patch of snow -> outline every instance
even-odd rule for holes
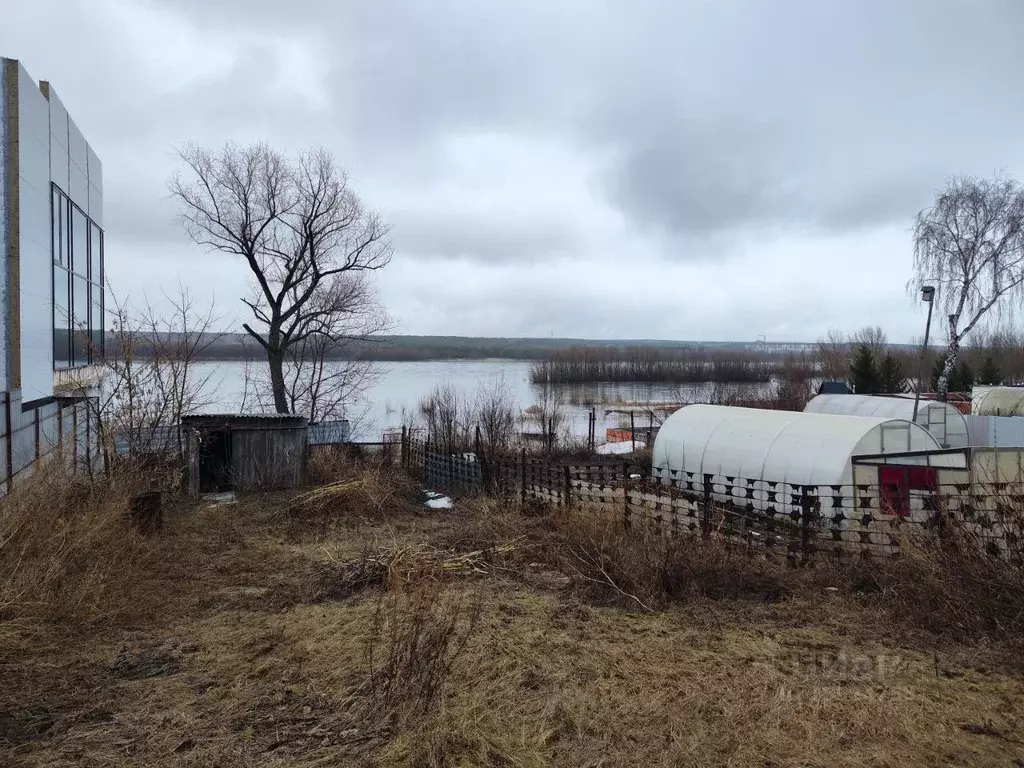
[[[230,504],[238,503],[234,492],[229,491],[227,492],[207,494],[201,496],[203,500],[213,505]]]
[[[455,504],[451,498],[444,496],[438,496],[428,499],[425,503],[426,507],[434,509],[451,509]]]
[[[614,455],[629,454],[634,452],[634,443],[630,441],[623,441],[621,442],[613,442],[602,444],[596,448],[596,453],[603,455]],[[635,450],[641,450],[645,447],[645,443],[641,441],[635,441]]]

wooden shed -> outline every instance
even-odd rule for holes
[[[273,490],[296,487],[304,481],[307,461],[307,425],[304,416],[276,415],[196,415],[182,418],[182,428],[187,437],[189,491],[194,494],[229,491]]]

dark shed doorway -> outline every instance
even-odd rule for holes
[[[199,443],[198,452],[199,474],[199,492],[204,493],[216,493],[231,490],[232,484],[231,470],[232,464],[232,443],[231,434],[228,429],[210,431],[205,433]]]

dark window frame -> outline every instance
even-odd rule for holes
[[[105,353],[105,232],[56,184],[51,181],[51,243],[53,248],[51,270],[51,316],[54,370],[70,370],[101,362]],[[58,355],[57,335],[61,332],[57,319],[57,281],[62,281],[67,289],[63,293],[68,315],[66,325],[68,333],[67,350]],[[75,357],[75,335],[80,332],[75,321],[78,314],[84,316],[87,341],[84,360]],[[78,252],[79,259],[75,259],[75,244],[78,239],[75,235],[75,212],[84,219],[84,252]],[[75,292],[76,281],[85,282],[84,312],[76,310],[81,301],[76,301]],[[66,250],[61,247],[62,234],[67,245]],[[93,241],[98,243],[98,253],[94,253]],[[93,310],[98,307],[99,317]],[[81,264],[84,259],[84,270]]]

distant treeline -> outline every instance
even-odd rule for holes
[[[671,349],[642,346],[620,348],[612,347],[577,347],[552,352],[544,359],[534,363],[529,374],[534,384],[563,384],[597,382],[654,382],[677,383],[711,382],[722,383],[750,383],[767,382],[773,374],[782,369],[783,357],[764,353],[741,352],[724,349]]]
[[[414,361],[474,359],[548,360],[553,354],[581,348],[599,350],[602,355],[617,351],[622,354],[633,349],[651,349],[672,359],[685,360],[692,356],[718,357],[731,355],[748,356],[742,343],[725,343],[701,344],[690,342],[653,341],[649,342],[584,340],[560,338],[502,338],[439,336],[395,336],[380,336],[372,341],[350,341],[340,346],[332,358],[337,360],[354,359],[384,361]],[[254,360],[262,357],[262,349],[255,340],[245,334],[231,333],[227,334],[209,334],[198,347],[204,349],[197,359],[209,361],[235,361]],[[135,352],[139,357],[147,357],[146,339],[140,339]],[[113,332],[107,332],[107,351],[118,350]],[[759,355],[765,358],[777,358],[778,352]]]

